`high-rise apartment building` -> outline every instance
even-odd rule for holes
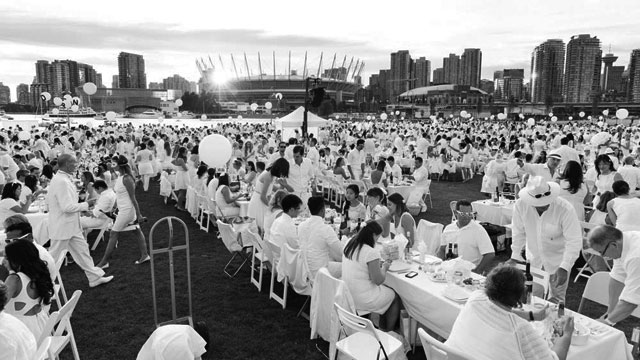
[[[146,89],[147,87],[144,59],[142,55],[123,52],[121,52],[118,57],[119,83],[119,88],[131,88]]]
[[[49,76],[49,61],[43,60],[38,60],[35,65],[36,69],[36,78],[35,83],[46,84],[50,84],[51,82]]]
[[[503,74],[503,88],[502,99],[506,101],[514,100],[518,101],[523,99],[523,91],[524,73],[524,69],[504,69]]]
[[[119,81],[119,75],[113,75],[112,78],[112,88],[117,89],[115,88],[120,88]]]
[[[436,68],[433,72],[433,79],[432,83],[435,85],[443,84],[445,83],[444,78],[444,68]]]
[[[431,62],[424,57],[419,57],[421,58],[416,59],[414,65],[415,71],[414,69],[415,79],[416,79],[414,83],[413,88],[425,87],[430,85],[431,79]]]
[[[567,45],[565,74],[564,81],[564,97],[566,102],[591,102],[594,96],[599,96],[600,92],[600,83],[602,56],[602,51],[600,47],[600,41],[596,36],[592,37],[588,34],[574,35]]]
[[[6,87],[1,81],[0,84],[0,105],[5,105],[10,103],[10,98],[11,100],[10,93],[10,89],[7,85]]]
[[[179,75],[176,74],[172,76],[163,79],[162,83],[161,88],[165,89],[180,90],[184,93],[189,92],[191,87],[189,81]]]
[[[489,94],[493,94],[494,92],[494,82],[490,80],[486,79],[481,79],[479,88]]]
[[[390,70],[380,70],[378,76],[379,91],[378,96],[379,94],[379,100],[382,104],[390,101],[390,95],[391,91],[390,86]]]
[[[451,53],[447,58],[443,58],[443,63],[444,79],[443,83],[450,84],[457,84],[459,80],[459,76],[460,58],[458,55]]]
[[[95,82],[97,88],[104,88],[102,74],[100,73],[96,73],[96,77]]]
[[[499,100],[497,101],[503,100],[504,88],[503,70],[499,70],[498,71],[494,71],[493,81],[494,85],[494,100]]]
[[[93,66],[87,64],[79,63],[78,64],[78,86],[88,82],[96,83],[96,80],[97,74],[93,67]]]
[[[549,39],[538,46],[532,51],[531,68],[531,80],[530,84],[531,94],[531,101],[538,103],[558,103],[563,101],[563,85],[564,73],[565,51],[565,45],[563,41],[559,39]]]
[[[482,57],[482,53],[480,49],[474,48],[466,48],[464,51],[460,59],[459,73],[458,78],[458,84],[463,85],[467,85],[478,88],[480,84]]]
[[[391,54],[390,75],[389,83],[390,95],[390,99],[394,99],[402,93],[407,91],[411,88],[411,84],[413,83],[411,70],[412,68],[412,60],[408,50],[401,50]]]
[[[72,70],[70,67],[70,63],[66,61],[61,61],[55,60],[50,64],[48,68],[49,72],[50,86],[50,92],[53,97],[62,96],[64,92],[71,92],[74,88],[72,85],[72,78],[71,74]],[[77,65],[76,68],[77,71]]]
[[[17,103],[23,105],[30,105],[31,103],[30,95],[29,90],[29,85],[21,83],[17,86],[16,90],[17,98]]]
[[[41,99],[40,95],[42,92],[49,91],[49,85],[42,83],[31,83],[30,88],[31,104],[35,106],[39,109],[46,108],[47,104]],[[51,100],[49,103],[52,104]]]
[[[631,54],[628,70],[627,93],[627,100],[631,102],[640,103],[640,49],[634,49]]]

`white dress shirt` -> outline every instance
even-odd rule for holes
[[[640,168],[635,167],[631,165],[623,165],[616,170],[629,185],[630,195],[634,193],[636,188],[640,185]]]
[[[60,170],[53,176],[48,188],[47,202],[49,206],[49,235],[52,240],[69,240],[73,235],[82,234],[82,230],[80,222],[80,212],[89,210],[86,202],[79,203],[75,185],[72,176]]]
[[[275,219],[272,224],[270,230],[270,235],[269,240],[276,244],[282,248],[286,242],[288,244],[293,248],[296,249],[300,248],[299,243],[298,230],[292,218],[288,214],[283,212],[282,215]]]
[[[318,150],[317,151],[316,147],[309,147],[308,151],[307,152],[307,159],[309,159],[314,168],[317,168],[318,167],[319,159],[320,158]]]
[[[621,258],[615,260],[610,275],[615,280],[624,284],[624,287],[620,295],[619,299],[632,304],[640,305],[640,232],[636,231],[623,232],[623,246]]]
[[[385,173],[386,173],[393,176],[393,182],[396,183],[402,180],[402,170],[400,166],[396,163],[395,162],[393,166],[386,165],[385,169]]]
[[[319,269],[328,265],[329,261],[335,261],[340,262],[342,258],[342,254],[343,246],[338,237],[330,225],[324,223],[323,217],[313,215],[298,226],[300,247],[305,253],[312,280],[315,278],[316,273]]]
[[[487,254],[491,254],[495,252],[490,237],[484,228],[476,220],[472,220],[465,226],[460,228],[456,222],[450,224],[445,227],[441,239],[441,245],[445,247],[449,243],[453,243],[458,244],[458,256],[476,265],[480,264],[483,255]]]
[[[429,174],[428,170],[423,166],[420,167],[415,169],[413,175],[415,181],[415,185],[418,186],[423,187],[427,186],[427,185]]]
[[[362,170],[361,166],[365,161],[366,154],[365,154],[364,150],[358,150],[354,148],[354,149],[349,152],[347,156],[347,163],[350,167],[356,177],[356,180],[358,180],[358,174],[362,174]]]
[[[97,218],[108,219],[108,218],[104,213],[110,212],[113,208],[115,204],[116,200],[116,196],[115,192],[111,189],[107,189],[102,192],[98,198],[92,211],[94,216]]]
[[[287,179],[287,183],[293,188],[295,194],[299,196],[303,193],[307,193],[310,189],[309,184],[310,179],[314,177],[314,168],[311,161],[307,158],[303,158],[300,165],[296,164],[295,160],[290,162],[290,167],[289,174]]]
[[[540,216],[535,208],[527,204],[521,199],[516,202],[513,213],[512,234],[512,258],[522,261],[521,252],[526,246],[527,258],[533,267],[542,268],[553,275],[559,267],[570,272],[573,265],[579,255],[582,248],[582,234],[579,221],[572,205],[565,199],[558,197],[552,202],[547,210]]]

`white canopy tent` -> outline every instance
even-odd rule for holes
[[[302,127],[304,115],[304,107],[300,107],[284,117],[281,118],[276,121],[276,130],[281,130],[283,140],[285,141],[291,137],[295,137],[295,130],[299,130],[300,135],[302,132]],[[308,111],[307,117],[308,127],[307,129],[309,134],[313,134],[317,139],[319,127],[331,126],[331,121],[322,118]]]

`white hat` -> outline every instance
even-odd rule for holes
[[[562,160],[562,157],[560,153],[556,150],[552,150],[548,155],[547,157],[550,158],[554,158],[560,160]]]
[[[552,203],[558,196],[561,190],[560,185],[555,182],[546,182],[542,176],[535,176],[528,181],[527,186],[518,193],[520,199],[527,204],[536,207],[546,206]]]

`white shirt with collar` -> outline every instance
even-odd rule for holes
[[[96,202],[92,211],[95,218],[108,219],[108,217],[103,213],[109,213],[113,208],[115,204],[116,200],[116,196],[115,192],[111,189],[106,189],[101,193]]]
[[[296,164],[295,160],[290,162],[290,166],[289,175],[287,179],[287,183],[293,188],[295,194],[307,193],[310,189],[309,184],[310,179],[314,177],[314,168],[311,162],[308,158],[303,158],[300,165]]]
[[[292,218],[288,214],[283,212],[282,215],[275,219],[270,229],[270,233],[269,240],[276,244],[282,248],[286,242],[288,244],[293,248],[296,249],[300,248],[299,243],[298,230]]]
[[[82,230],[80,222],[80,212],[89,210],[86,202],[79,203],[75,184],[71,175],[59,170],[52,179],[48,187],[47,202],[49,206],[49,235],[52,240],[67,240],[75,235],[82,234]]]
[[[309,146],[307,153],[307,157],[311,162],[314,168],[317,168],[319,163],[319,157],[320,159],[319,153],[316,147],[311,146],[310,148]]]
[[[429,171],[426,169],[424,165],[414,170],[413,175],[415,181],[415,185],[420,186],[427,186],[428,179],[429,175]]]
[[[629,165],[622,165],[616,170],[629,185],[630,193],[633,194],[638,186],[640,186],[640,168]]]
[[[364,151],[365,150],[357,150],[357,148],[355,148],[349,152],[347,156],[347,164],[351,166],[352,170],[356,170],[360,171],[361,169],[361,164],[365,162],[365,159],[366,155]]]
[[[460,228],[456,222],[451,223],[445,227],[441,239],[441,245],[445,247],[449,243],[458,243],[458,255],[463,259],[471,262],[477,266],[481,261],[483,255],[495,252],[490,237],[484,228],[476,220],[472,220],[465,226]]]
[[[393,176],[394,182],[397,182],[402,180],[402,171],[401,167],[396,163],[395,161],[393,166],[389,166],[388,162],[385,168],[385,173],[389,174]]]
[[[535,207],[527,204],[521,199],[517,200],[513,211],[512,234],[512,259],[523,261],[520,255],[525,246],[527,258],[533,267],[542,268],[552,274],[556,272],[558,268],[562,268],[570,272],[572,267],[579,255],[582,248],[582,230],[573,206],[565,198],[557,197],[540,217]]]
[[[321,267],[326,267],[330,260],[340,262],[342,258],[343,245],[334,231],[331,226],[325,223],[322,217],[313,215],[308,219],[301,223],[298,227],[300,247],[305,253],[312,280],[317,272]]]
[[[538,164],[524,163],[523,169],[532,176],[539,176],[543,177],[544,181],[549,182],[554,181],[561,175],[556,167],[556,169],[553,175],[552,175],[550,170],[547,164]]]
[[[621,257],[615,260],[610,275],[615,280],[624,284],[624,287],[620,295],[619,299],[632,304],[640,305],[640,231],[629,231],[623,233],[623,247]]]

